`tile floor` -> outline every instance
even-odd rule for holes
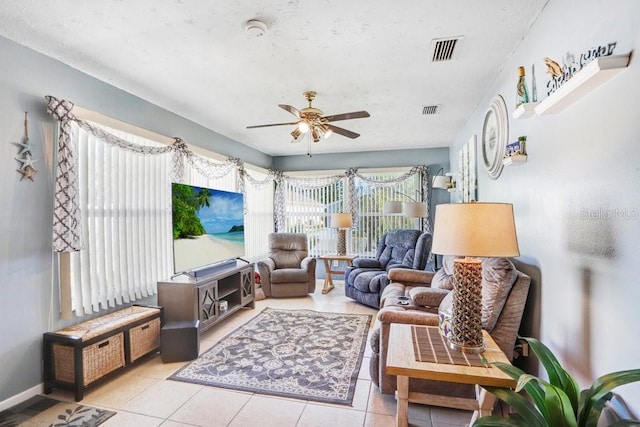
[[[280,427],[386,427],[395,425],[395,398],[391,395],[381,395],[371,382],[368,370],[370,349],[367,349],[360,372],[352,407],[348,407],[234,391],[167,380],[165,379],[186,363],[163,363],[159,355],[147,359],[142,363],[100,386],[86,392],[82,404],[114,410],[118,413],[101,426],[108,427],[141,427],[152,426],[175,427],[179,426]],[[204,333],[200,340],[200,351],[204,352],[226,335],[266,307],[289,309],[310,309],[319,311],[375,314],[375,310],[359,304],[344,296],[344,286],[336,281],[336,288],[326,295],[321,294],[322,282],[318,281],[317,292],[304,298],[280,299],[268,299],[256,302],[256,309],[242,310],[230,316],[227,320]],[[467,425],[472,417],[470,412],[410,404],[409,418],[411,426],[432,427],[454,427]],[[70,391],[55,390],[50,396],[62,400],[73,401],[73,395]]]

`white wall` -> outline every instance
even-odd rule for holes
[[[478,150],[479,200],[513,202],[521,254],[537,261],[542,273],[541,294],[541,340],[551,346],[585,388],[597,376],[613,371],[640,367],[640,341],[637,336],[640,287],[640,65],[636,54],[627,69],[559,114],[532,117],[524,120],[509,119],[509,143],[521,135],[527,135],[528,162],[521,166],[506,167],[497,181],[491,180],[484,169],[479,138]],[[480,137],[484,115],[492,97],[498,93],[503,96],[510,111],[515,110],[515,94],[518,65],[526,66],[529,86],[531,65],[535,63],[539,101],[546,97],[546,84],[549,78],[541,58],[550,57],[560,62],[567,51],[577,55],[590,48],[617,41],[616,53],[626,53],[640,49],[640,2],[636,0],[551,0],[518,49],[505,62],[502,71],[452,146],[450,162],[455,167],[460,146],[474,134]],[[640,414],[640,384],[617,389],[633,407]]]

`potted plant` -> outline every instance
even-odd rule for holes
[[[548,381],[526,373],[520,369],[509,364],[496,362],[496,366],[516,380],[517,384],[515,391],[507,388],[486,387],[487,390],[506,403],[515,411],[506,417],[494,416],[483,417],[474,422],[474,427],[491,426],[561,427],[596,427],[602,410],[613,395],[611,391],[615,387],[640,380],[640,369],[625,370],[604,375],[595,380],[590,388],[580,391],[577,382],[563,368],[549,348],[534,338],[519,338],[526,341],[547,372]],[[626,420],[614,423],[614,425],[640,425],[640,421]]]

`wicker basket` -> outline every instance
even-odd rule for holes
[[[96,380],[125,365],[124,342],[124,337],[123,333],[119,333],[92,345],[86,347],[82,349],[83,379],[83,385],[87,385]],[[74,354],[73,347],[55,343],[53,347],[54,371],[56,380],[71,383],[75,383]]]
[[[129,329],[130,357],[130,361],[132,362],[143,356],[153,350],[159,348],[160,344],[160,318],[156,318],[148,322],[133,328]]]

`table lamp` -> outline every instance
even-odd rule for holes
[[[451,333],[449,337],[449,345],[452,349],[470,353],[481,353],[484,349],[481,320],[482,316],[482,263],[480,259],[472,257],[510,257],[519,255],[512,204],[500,203],[475,203],[441,204],[436,206],[432,249],[433,253],[466,257],[454,260],[454,282]]]
[[[337,255],[342,256],[346,255],[346,230],[352,228],[353,222],[351,214],[347,213],[332,213],[330,227],[339,229],[338,230],[337,251]]]

